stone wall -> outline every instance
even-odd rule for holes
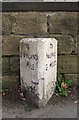
[[[61,74],[62,73],[67,77],[74,80],[75,83],[77,79],[77,42],[79,38],[77,27],[78,24],[77,19],[77,14],[79,13],[73,12],[3,12],[2,15],[2,35],[3,33],[2,42],[2,53],[3,57],[2,62],[3,83],[4,86],[10,86],[11,83],[18,83],[13,85],[15,85],[15,87],[19,82],[19,70],[20,66],[19,59],[19,45],[20,41],[22,38],[26,38],[47,37],[53,37],[57,39],[58,41],[58,70]]]

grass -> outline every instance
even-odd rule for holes
[[[68,79],[63,76],[63,75],[58,73],[57,77],[56,88],[55,92],[56,96],[68,96],[69,92],[70,93],[73,82],[71,79]]]

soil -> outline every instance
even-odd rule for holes
[[[2,118],[77,118],[77,106],[78,102],[77,97],[77,88],[75,87],[73,87],[70,94],[66,97],[62,96],[63,97],[59,96],[58,97],[54,94],[48,102],[46,106],[41,108],[37,108],[32,102],[27,102],[27,100],[23,99],[21,99],[21,98],[18,91],[16,90],[9,91],[5,92],[5,93],[2,98]]]

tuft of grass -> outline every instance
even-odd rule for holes
[[[63,76],[65,75],[63,75],[59,73],[58,73],[57,77],[56,88],[55,92],[56,96],[68,96],[69,92],[70,93],[73,82],[71,79],[67,79]]]

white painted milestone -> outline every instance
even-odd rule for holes
[[[20,41],[20,70],[21,82],[21,86],[25,88],[27,91],[27,87],[29,87],[30,89],[30,87],[35,89],[35,93],[38,97],[38,101],[34,100],[34,102],[36,102],[38,106],[43,105],[45,105],[53,94],[55,89],[56,84],[54,83],[56,83],[57,69],[57,40],[54,38],[25,38]]]

